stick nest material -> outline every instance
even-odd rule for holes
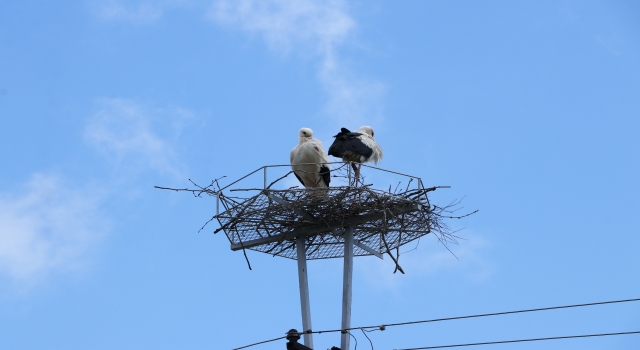
[[[215,180],[209,186],[196,189],[157,188],[191,192],[196,196],[206,194],[218,197],[223,207],[221,213],[212,217],[221,225],[214,233],[223,231],[229,240],[233,250],[248,249],[296,260],[296,237],[305,237],[306,259],[320,259],[344,257],[344,233],[348,226],[354,226],[354,256],[360,256],[387,253],[393,260],[398,271],[404,272],[398,263],[401,247],[432,232],[445,247],[450,243],[457,243],[455,232],[443,221],[450,218],[461,218],[477,212],[459,216],[453,216],[459,201],[455,201],[445,206],[432,205],[427,195],[439,187],[394,190],[384,191],[373,189],[368,185],[358,187],[341,186],[312,190],[293,188],[282,190],[270,189],[271,185],[265,189],[236,189],[230,191],[258,191],[255,195],[245,198],[229,196],[214,188]]]

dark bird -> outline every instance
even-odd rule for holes
[[[299,144],[293,148],[290,154],[290,162],[296,178],[307,188],[325,188],[329,187],[330,179],[330,169],[328,163],[328,158],[324,150],[320,140],[313,138],[313,131],[308,128],[301,128],[298,135]]]
[[[345,128],[341,128],[341,132],[334,136],[335,139],[328,152],[329,155],[339,158],[346,162],[350,161],[355,173],[355,184],[357,184],[360,173],[361,164],[365,162],[373,162],[376,164],[383,158],[383,151],[373,137],[374,133],[373,129],[369,126],[363,126],[354,133]],[[354,163],[358,163],[357,167]]]

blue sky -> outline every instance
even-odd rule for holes
[[[197,232],[215,211],[215,200],[153,189],[154,185],[185,187],[190,179],[203,184],[223,175],[235,179],[265,164],[286,164],[300,127],[311,127],[327,148],[338,128],[372,125],[386,156],[379,166],[421,177],[426,185],[451,185],[432,197],[438,204],[464,197],[463,210],[480,210],[478,214],[450,224],[465,240],[451,247],[458,261],[430,235],[399,259],[407,275],[393,274],[393,262],[369,257],[355,259],[352,324],[362,326],[471,314],[640,297],[639,267],[640,117],[640,5],[632,1],[406,1],[399,3],[376,1],[132,1],[67,1],[63,3],[8,1],[0,2],[0,161],[4,165],[0,180],[0,347],[4,349],[226,349],[280,336],[290,328],[300,328],[296,262],[249,251],[250,272],[240,252],[231,252],[226,236],[212,233],[216,226]],[[385,349],[513,339],[640,330],[640,305],[628,304],[391,328],[370,334],[375,348]],[[313,329],[334,329],[340,326],[341,259],[309,262]],[[636,349],[640,344],[639,335],[512,345],[512,349]],[[340,344],[337,333],[314,337],[317,350]],[[387,188],[394,179],[370,175],[376,187]],[[370,348],[365,336],[355,332],[359,348]],[[283,342],[254,347],[258,349],[284,348]]]

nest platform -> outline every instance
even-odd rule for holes
[[[273,189],[274,185],[283,186],[287,177],[293,177],[291,170],[268,185],[267,170],[290,169],[290,165],[278,165],[264,166],[223,187],[219,185],[219,178],[204,188],[191,181],[196,189],[155,187],[160,189],[191,192],[196,197],[207,195],[217,197],[216,214],[203,226],[216,219],[220,226],[213,233],[223,231],[231,244],[231,250],[251,250],[292,259],[298,259],[296,240],[304,237],[306,259],[340,258],[345,255],[344,235],[347,228],[352,227],[354,231],[354,256],[374,255],[380,257],[386,252],[396,263],[400,253],[399,247],[432,233],[442,244],[457,243],[457,238],[444,221],[449,218],[461,218],[475,213],[451,217],[460,201],[454,201],[443,207],[430,203],[429,194],[439,188],[448,188],[449,186],[424,187],[420,178],[384,169],[363,165],[368,168],[408,180],[399,190],[401,182],[392,192],[391,185],[387,191],[375,189],[370,185],[354,186],[354,178],[349,166],[340,162],[338,168],[332,170],[331,177],[341,185],[320,189],[308,189],[295,186],[284,189]],[[238,188],[239,182],[251,182],[260,172],[264,172],[264,182],[257,188]],[[365,178],[361,175],[359,184],[365,183]]]
[[[231,250],[249,249],[273,255],[297,260],[295,237],[305,237],[307,259],[337,258],[344,256],[344,235],[346,227],[354,226],[354,256],[378,255],[395,250],[399,247],[432,232],[445,236],[451,231],[442,221],[444,208],[430,205],[427,194],[438,187],[408,190],[400,193],[393,193],[372,189],[368,186],[357,187],[340,186],[315,190],[299,189],[277,190],[263,189],[258,194],[238,203],[227,201],[226,210],[215,217],[221,226],[215,232],[224,231],[231,244]]]

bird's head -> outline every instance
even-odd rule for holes
[[[301,128],[299,132],[299,141],[301,142],[305,140],[311,139],[313,135],[313,131],[309,128]]]
[[[373,138],[374,136],[374,130],[369,126],[363,126],[356,132],[358,132],[369,135],[369,136]]]

